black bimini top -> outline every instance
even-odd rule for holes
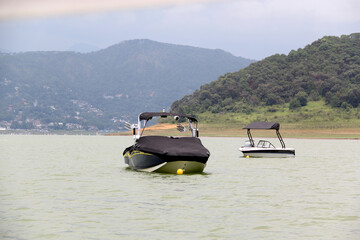
[[[140,121],[143,120],[147,121],[148,120],[152,119],[152,117],[161,116],[159,117],[175,116],[184,117],[189,119],[194,122],[197,122],[197,119],[195,117],[188,115],[179,113],[175,113],[159,112],[143,112],[145,113],[141,113],[139,116]]]
[[[243,128],[244,129],[272,129],[279,130],[280,126],[280,124],[276,122],[254,122]]]

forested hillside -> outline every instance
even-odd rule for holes
[[[132,40],[123,42],[102,50],[86,54],[71,52],[32,52],[12,54],[0,54],[0,129],[29,129],[33,128],[44,129],[64,129],[68,130],[77,129],[92,130],[115,129],[120,126],[119,121],[133,119],[142,111],[156,111],[169,107],[174,100],[191,93],[202,85],[216,79],[221,75],[238,70],[249,65],[253,61],[232,55],[222,50],[214,50],[155,42],[150,40]]]
[[[205,112],[214,113],[245,113],[250,114],[260,107],[269,106],[277,106],[287,104],[290,110],[300,109],[310,101],[323,100],[329,107],[345,109],[358,108],[360,101],[360,33],[338,37],[326,36],[301,49],[291,51],[288,55],[282,55],[276,54],[236,72],[223,75],[217,80],[203,86],[192,94],[186,96],[172,104],[172,111],[196,114]]]

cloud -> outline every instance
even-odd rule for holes
[[[130,10],[144,8],[167,6],[187,4],[201,2],[210,2],[215,0],[133,0],[129,1],[125,0],[79,0],[75,1],[71,0],[0,0],[0,20],[18,19],[27,18],[40,17],[59,16],[63,15],[84,13],[99,12],[122,10]]]
[[[259,59],[277,53],[287,53],[292,49],[300,48],[325,35],[341,35],[359,31],[360,15],[360,0],[304,0],[300,1],[282,0],[243,0],[239,1],[216,2],[203,4],[186,5],[179,7],[169,7],[161,12],[162,24],[157,24],[154,28],[164,27],[170,34],[161,38],[169,42],[174,42],[210,48],[220,48],[241,56],[246,56]]]
[[[216,10],[223,13],[222,17],[226,19],[231,18],[241,20],[258,21],[262,19],[285,19],[290,20],[305,19],[322,20],[320,21],[343,23],[356,21],[360,21],[360,1],[356,0],[303,0],[299,1],[285,0],[245,0],[241,1],[233,1],[227,4],[223,4],[221,8]]]
[[[131,1],[99,0],[101,6],[95,8],[94,0],[75,0],[76,5],[69,9],[70,0],[64,0],[62,10],[58,9],[58,13],[51,13],[50,7],[42,6],[47,11],[30,15],[36,17],[8,21],[0,16],[0,48],[10,51],[65,50],[79,42],[94,45],[102,48],[128,39],[146,38],[163,42],[202,47],[214,49],[219,48],[230,52],[236,55],[256,59],[261,59],[276,53],[287,53],[291,50],[300,48],[326,35],[333,35],[338,36],[359,31],[360,21],[360,1],[356,0],[213,0],[137,0]],[[0,0],[0,13],[3,9],[4,3],[12,2],[17,5],[26,0]],[[29,2],[37,6],[43,2],[57,2],[45,0],[30,0]],[[55,14],[68,14],[60,17],[42,18],[49,15],[59,16]],[[76,8],[80,13],[92,13],[90,14],[73,14]]]

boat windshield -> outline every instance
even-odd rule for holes
[[[146,135],[164,135],[164,134],[164,132],[168,132],[165,135],[175,136],[189,135],[184,132],[189,132],[194,137],[199,137],[199,133],[197,125],[197,119],[191,116],[179,113],[155,112],[146,112],[140,114],[138,119],[138,123],[136,126],[136,130],[133,131],[134,138],[138,139],[144,135],[144,131],[146,127],[148,131]],[[152,119],[156,119],[157,124],[147,127],[147,123]]]
[[[275,148],[275,146],[271,143],[268,141],[263,140],[259,140],[258,145],[257,143],[257,147],[262,148]]]

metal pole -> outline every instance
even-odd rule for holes
[[[251,129],[247,129],[247,133],[250,143],[252,147],[256,147],[255,146],[250,130]]]
[[[276,133],[282,146],[282,148],[285,148],[285,144],[281,136],[279,131],[277,130],[276,129]]]

